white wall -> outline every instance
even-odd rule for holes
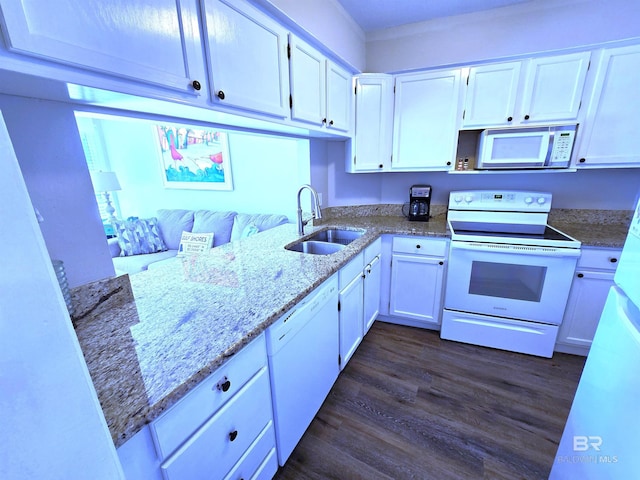
[[[640,168],[618,169],[599,169],[558,173],[524,173],[449,174],[445,172],[406,172],[355,174],[344,173],[345,142],[328,142],[324,149],[312,146],[312,168],[312,181],[323,184],[315,172],[325,172],[329,193],[325,201],[325,206],[341,206],[375,204],[394,204],[407,202],[409,186],[423,183],[432,185],[432,204],[447,205],[449,191],[471,189],[532,189],[553,193],[553,208],[627,210],[633,208],[635,198],[640,189]],[[326,156],[320,155],[324,151]]]
[[[365,69],[365,36],[362,30],[336,0],[268,0],[272,4],[283,12],[305,30],[316,38],[330,50],[361,72]]]
[[[582,46],[640,36],[640,2],[636,0],[534,0],[492,10],[417,23],[368,33],[366,47],[366,72],[392,72],[450,64],[474,62],[490,59]]]
[[[296,193],[299,186],[310,181],[309,151],[309,140],[234,132],[229,132],[229,145],[233,184],[233,191],[182,190],[164,188],[159,157],[160,153],[154,124],[144,120],[118,119],[97,121],[101,127],[106,148],[106,153],[113,171],[117,174],[123,190],[114,193],[118,200],[123,218],[136,215],[141,218],[155,216],[158,209],[169,208],[228,210],[246,213],[273,213],[287,215],[292,222],[296,220]]]
[[[111,480],[123,478],[116,452],[54,274],[34,212],[0,112],[0,146],[2,169],[0,180],[0,217],[7,228],[0,229],[0,242],[4,250],[0,275],[0,397],[0,478],[16,480],[45,479],[74,479],[85,478]]]
[[[108,251],[105,237],[81,143],[78,136],[73,108],[70,104],[12,96],[0,95],[0,107],[3,111],[9,133],[33,204],[45,219],[40,225],[51,258],[64,261],[69,285],[73,287],[114,275],[113,267]]]

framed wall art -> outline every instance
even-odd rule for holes
[[[162,125],[156,125],[157,134],[160,146],[162,175],[165,188],[209,190],[233,190],[232,176],[227,133],[209,129]]]

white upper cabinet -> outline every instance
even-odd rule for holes
[[[393,156],[391,166],[391,171],[404,171],[449,170],[453,162],[457,146],[458,122],[460,111],[460,89],[461,70],[455,69],[442,71],[402,75],[398,75],[395,80],[395,103],[393,137]]]
[[[463,128],[539,124],[572,121],[577,120],[591,52],[580,53],[538,58],[522,61],[491,65],[471,67],[469,72],[463,124]]]
[[[353,99],[352,78],[351,74],[331,61],[327,60],[326,67],[326,122],[327,128],[348,132],[351,128],[351,115]]]
[[[531,59],[529,63],[522,98],[520,117],[520,122],[551,122],[577,120],[590,59],[590,51],[576,54]]]
[[[389,168],[392,154],[392,129],[394,96],[393,91],[393,76],[384,74],[363,74],[356,77],[355,124],[355,133],[352,143],[352,150],[346,161],[346,170],[351,173],[360,172],[373,172],[382,171]]]
[[[640,117],[638,110],[640,103],[640,45],[604,50],[601,54],[581,136],[579,140],[576,167],[623,167],[640,166]]]
[[[328,129],[346,132],[351,129],[352,91],[352,78],[351,74],[328,59],[313,47],[293,35],[290,35],[290,65],[291,119],[319,126],[324,126]]]
[[[288,92],[288,69],[287,58],[288,32],[279,24],[244,0],[201,0],[204,19],[204,41],[207,53],[211,99],[214,104],[238,108],[282,118],[289,117]]]
[[[521,65],[520,61],[502,64],[478,66],[470,68],[467,83],[467,90],[463,123],[463,127],[476,127],[490,125],[506,125],[513,121]]]
[[[290,34],[290,67],[291,113],[291,119],[310,123],[319,126],[323,125],[325,119],[326,99],[326,59],[319,51]]]
[[[64,65],[102,73],[122,79],[165,88],[195,96],[200,95],[204,76],[204,66],[201,52],[197,0],[138,0],[134,1],[114,0],[50,0],[45,2],[38,0],[0,0],[3,22],[2,29],[9,51],[35,57]]]

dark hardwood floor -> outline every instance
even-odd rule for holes
[[[284,467],[279,470],[275,478],[280,480],[329,479],[506,479],[547,479],[584,363],[583,357],[555,353],[552,360],[442,340],[437,332],[376,322],[337,381],[321,409]]]

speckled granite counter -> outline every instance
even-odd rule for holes
[[[284,225],[248,238],[218,247],[205,256],[175,258],[145,272],[94,283],[73,290],[74,325],[116,447],[120,446],[146,424],[153,420],[319,285],[382,233],[448,237],[444,207],[432,208],[434,216],[429,222],[410,222],[397,214],[399,206],[395,205],[346,210],[328,209],[323,224],[312,228],[318,230],[333,226],[366,229],[365,235],[337,253],[327,256],[302,254],[285,250],[286,245],[299,240],[294,224]],[[608,237],[591,226],[583,231],[579,222],[566,222],[560,229],[588,244],[619,247],[624,241],[625,225]]]

